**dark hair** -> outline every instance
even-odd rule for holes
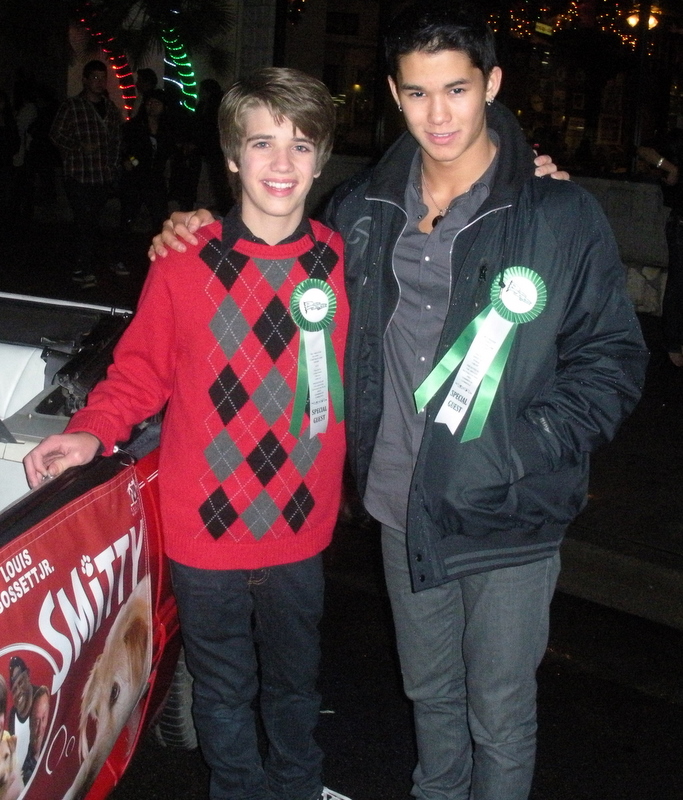
[[[9,664],[10,682],[10,686],[13,688],[20,674],[28,672],[28,668],[24,660],[17,656],[13,656],[10,660]]]
[[[144,95],[144,103],[151,99],[155,99],[161,102],[166,106],[168,103],[168,98],[166,94],[163,90],[159,89],[152,89]]]
[[[158,77],[156,73],[153,69],[149,68],[141,68],[137,70],[137,79],[138,83],[141,80],[149,82],[152,86],[156,87],[158,83]]]
[[[261,106],[266,107],[279,124],[285,116],[306,136],[312,140],[316,147],[316,170],[321,170],[329,158],[332,148],[335,123],[335,108],[328,89],[322,82],[296,69],[270,67],[257,70],[234,84],[223,97],[218,112],[218,121],[222,148],[225,158],[239,165],[240,150],[246,134],[246,112]]]
[[[83,68],[82,77],[85,79],[89,78],[92,73],[97,72],[107,72],[107,68],[105,63],[100,60],[90,60]]]
[[[8,692],[8,688],[7,683],[4,677],[0,674],[0,715],[6,715],[7,709]],[[0,735],[2,732],[0,729]]]
[[[223,95],[223,90],[219,82],[212,78],[208,78],[202,80],[199,85],[199,89],[200,93],[204,92],[209,95]]]
[[[446,50],[454,50],[466,53],[475,67],[480,69],[486,80],[497,63],[494,36],[481,9],[476,4],[454,0],[428,0],[411,4],[396,15],[390,24],[384,39],[387,71],[392,78],[396,79],[400,58],[416,51],[436,53]]]

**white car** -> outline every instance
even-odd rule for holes
[[[181,667],[176,671],[180,648],[177,615],[161,540],[157,488],[158,419],[145,422],[115,455],[72,470],[30,492],[24,475],[22,457],[47,434],[62,432],[71,414],[84,404],[88,391],[105,375],[114,345],[132,317],[130,310],[0,294],[0,800],[65,800],[105,798],[123,774],[143,730],[158,721],[165,704],[168,712],[158,727],[175,745],[196,746],[188,705],[189,676]]]

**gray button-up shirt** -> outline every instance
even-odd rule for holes
[[[383,413],[371,462],[364,502],[368,512],[382,523],[401,531],[405,530],[409,488],[424,430],[425,412],[417,413],[412,394],[431,371],[447,313],[452,289],[451,250],[455,236],[463,229],[488,196],[497,164],[497,155],[482,177],[465,193],[452,201],[445,216],[429,234],[421,232],[417,226],[428,210],[422,199],[420,150],[413,161],[405,193],[406,226],[395,247],[393,265],[400,292],[398,303],[384,336],[384,398]],[[496,134],[489,130],[492,140],[497,143]]]

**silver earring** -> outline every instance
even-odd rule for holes
[[[492,105],[493,99],[491,98],[492,99],[487,99],[486,102],[487,105],[490,106]]]
[[[401,104],[398,104],[397,109],[398,107],[398,111],[402,113],[403,110]]]

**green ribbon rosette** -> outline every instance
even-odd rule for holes
[[[330,415],[330,402],[333,407],[337,421],[342,421],[344,417],[343,385],[329,330],[337,307],[337,300],[331,287],[323,280],[311,278],[303,281],[297,285],[291,295],[289,309],[292,317],[300,331],[297,379],[292,417],[289,430],[292,435],[299,437],[307,400],[310,395],[310,438],[326,431]]]
[[[434,421],[446,424],[454,435],[471,407],[469,418],[460,441],[465,442],[479,437],[487,418],[509,355],[518,325],[532,321],[543,311],[547,298],[546,284],[537,273],[527,267],[515,266],[506,269],[491,288],[491,302],[466,328],[413,394],[418,414],[422,411],[447,380],[457,371],[453,384]]]

